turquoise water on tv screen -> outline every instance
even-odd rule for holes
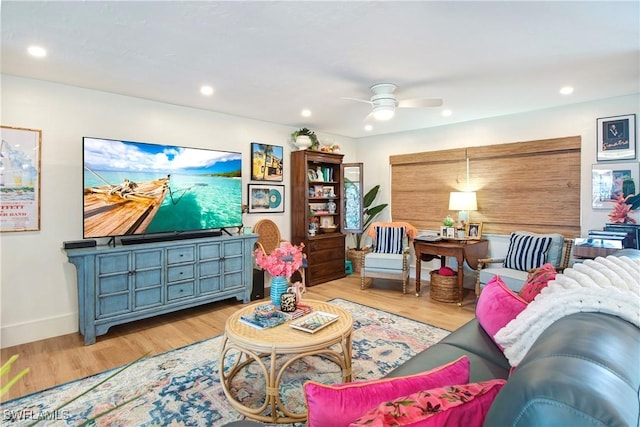
[[[208,175],[196,174],[172,174],[170,180],[171,191],[167,193],[163,203],[145,232],[150,233],[197,230],[228,227],[240,226],[242,222],[241,212],[242,198],[242,178],[213,177]],[[139,182],[162,178],[167,175],[153,173],[101,171],[100,176],[112,184],[122,183],[125,178]],[[101,181],[91,173],[85,171],[85,187],[106,185]]]

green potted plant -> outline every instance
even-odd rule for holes
[[[361,232],[351,233],[350,234],[356,246],[350,247],[347,252],[348,259],[352,262],[354,272],[359,273],[361,268],[363,255],[369,250],[363,247],[365,234],[378,215],[389,205],[387,203],[371,206],[377,197],[381,185],[376,185],[367,192],[363,199],[363,224]]]
[[[319,143],[317,137],[314,132],[305,127],[302,128],[293,132],[291,135],[292,139],[297,147],[300,149],[305,149],[309,148],[316,151],[319,147]]]

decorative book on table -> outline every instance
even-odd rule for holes
[[[339,319],[339,315],[318,311],[307,315],[290,323],[290,327],[311,333],[315,333]]]
[[[276,311],[271,314],[270,317],[262,317],[253,313],[247,315],[241,316],[239,320],[243,323],[258,329],[265,329],[277,326],[285,322],[287,319],[284,314],[284,313]]]

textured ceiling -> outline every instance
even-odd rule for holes
[[[69,1],[19,2],[1,1],[2,73],[41,79],[298,127],[305,125],[317,131],[355,137],[396,132],[570,104],[640,92],[640,8],[638,1],[620,2],[480,2],[436,1],[390,2],[160,1]],[[398,85],[397,98],[436,97],[445,99],[442,108],[400,109],[390,122],[373,122],[374,130],[365,133],[362,126],[371,106],[340,97],[370,98],[369,85],[387,81]],[[48,49],[48,57],[36,61],[25,53],[28,44],[39,44]],[[217,89],[213,97],[199,95],[199,86],[206,83]],[[574,95],[559,96],[562,85],[575,86]],[[302,108],[312,109],[313,115],[306,119],[299,116]],[[444,108],[453,110],[452,117],[441,117]]]

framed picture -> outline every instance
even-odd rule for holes
[[[597,119],[597,161],[611,161],[630,160],[636,158],[636,132],[635,113],[629,115],[610,117]]]
[[[472,240],[477,240],[481,239],[482,233],[482,229],[483,223],[481,222],[469,222],[466,224],[465,233],[465,237]]]
[[[283,182],[283,147],[258,143],[251,143],[251,180],[264,181]]]
[[[41,130],[4,126],[0,126],[1,143],[0,148],[0,232],[36,231],[40,230],[41,144],[42,134]]]
[[[626,196],[630,194],[637,194],[639,190],[640,163],[637,162],[619,163],[592,164],[592,209],[603,209],[612,210],[615,204],[616,199],[619,195]]]
[[[284,185],[270,185],[248,184],[248,213],[279,213],[284,212]]]

